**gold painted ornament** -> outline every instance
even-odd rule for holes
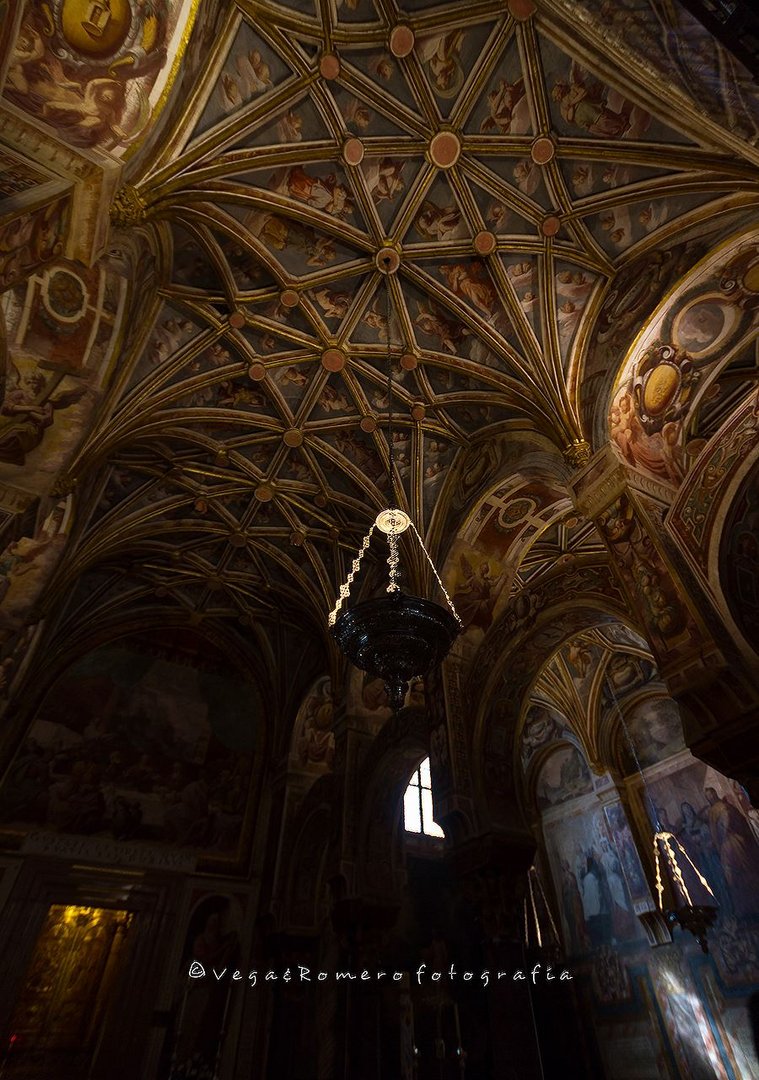
[[[123,45],[127,38],[132,24],[132,11],[129,0],[63,0],[61,11],[61,25],[63,37],[75,52],[97,58],[111,56]]]

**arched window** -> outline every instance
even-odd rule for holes
[[[404,796],[404,824],[406,832],[421,834],[432,837],[444,838],[445,834],[441,828],[433,819],[433,812],[430,761],[427,757],[421,763],[412,776]]]

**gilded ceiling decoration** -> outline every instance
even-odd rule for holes
[[[509,606],[509,595],[563,559],[585,568],[606,558],[591,525],[572,510],[565,479],[586,460],[599,435],[580,393],[587,373],[596,381],[595,410],[640,399],[648,409],[646,438],[631,439],[612,416],[610,432],[622,455],[674,485],[708,428],[706,383],[675,358],[663,367],[641,345],[614,382],[635,330],[666,298],[703,235],[725,237],[747,227],[758,198],[749,96],[722,127],[723,100],[705,117],[690,54],[670,57],[658,90],[644,54],[657,25],[654,7],[625,5],[608,26],[588,6],[571,28],[560,0],[535,8],[530,1],[431,4],[412,0],[401,10],[388,1],[242,2],[199,23],[187,54],[197,76],[168,107],[159,138],[145,128],[150,102],[168,81],[189,30],[192,10],[168,3],[134,11],[125,0],[111,9],[109,56],[140,55],[128,70],[114,61],[104,76],[95,44],[72,40],[72,5],[26,11],[4,94],[55,128],[62,139],[132,155],[111,215],[118,236],[146,237],[155,252],[155,289],[143,263],[133,317],[121,336],[118,373],[105,389],[100,416],[75,458],[65,457],[64,496],[77,483],[78,509],[63,567],[49,594],[111,620],[124,605],[176,605],[196,621],[230,615],[247,625],[279,618],[320,629],[369,522],[388,500],[385,363],[392,352],[396,468],[405,501],[478,641]],[[499,449],[524,432],[551,466],[545,476],[509,471]],[[712,301],[690,299],[673,333],[703,337],[720,317]],[[62,438],[67,403],[53,396],[38,442]],[[61,93],[77,96],[65,107],[51,98],[49,51],[60,37]],[[485,495],[491,500],[488,522],[457,512]],[[10,307],[9,334],[20,334],[26,285]],[[683,403],[693,406],[705,431],[684,432]],[[743,306],[739,342],[748,350],[755,321]],[[16,442],[14,460],[25,465],[30,449]],[[35,288],[48,288],[62,270],[44,274]],[[732,314],[707,347],[718,350]],[[424,569],[409,553],[410,576]]]

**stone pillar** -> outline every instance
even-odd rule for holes
[[[458,922],[460,930],[459,950],[464,968],[474,973],[474,979],[468,983],[461,981],[455,984],[455,994],[460,1014],[461,1040],[465,1052],[472,1052],[477,1038],[474,1028],[478,1012],[487,1016],[489,1051],[488,1075],[540,1078],[540,1060],[528,989],[525,981],[514,978],[514,973],[525,969],[525,957],[521,927],[521,890],[535,852],[534,840],[526,833],[522,842],[497,834],[487,834],[460,846],[449,858],[452,874],[458,885]],[[482,971],[489,972],[490,982],[484,990],[481,980]],[[507,974],[500,980],[497,976],[499,971]]]
[[[759,687],[737,652],[714,604],[696,582],[668,533],[666,520],[674,489],[633,470],[618,459],[610,446],[605,448],[574,476],[572,486],[578,510],[595,521],[627,598],[632,618],[645,633],[661,675],[681,709],[686,743],[695,755],[748,787],[755,801],[759,794]]]
[[[463,659],[454,653],[446,659],[440,669],[433,670],[426,680],[426,700],[430,723],[430,757],[435,818],[440,823],[447,835],[460,840],[476,831],[478,822],[472,778],[462,683],[464,667]]]

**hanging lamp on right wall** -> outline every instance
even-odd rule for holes
[[[645,800],[647,800],[655,826],[653,845],[658,910],[665,921],[670,934],[676,925],[692,933],[704,953],[708,953],[707,932],[717,918],[717,903],[694,903],[693,893],[698,890],[703,892],[703,898],[714,898],[713,890],[680,841],[671,831],[662,826],[659,813],[648,788],[643,770],[630,732],[616,697],[611,681],[607,679],[607,685],[640,778]],[[686,875],[692,878],[691,884],[686,883]]]

